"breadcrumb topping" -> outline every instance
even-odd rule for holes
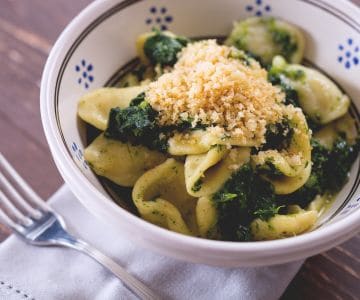
[[[275,123],[281,119],[284,95],[279,88],[271,85],[267,80],[267,73],[256,61],[248,63],[240,59],[231,57],[232,47],[218,45],[215,40],[206,40],[190,44],[179,53],[179,58],[173,70],[159,77],[157,81],[151,83],[146,92],[146,99],[154,109],[159,112],[159,124],[164,125],[176,125],[185,120],[192,122],[193,126],[199,123],[213,126],[213,130],[224,136],[240,141],[244,145],[259,145],[265,142],[266,124]]]

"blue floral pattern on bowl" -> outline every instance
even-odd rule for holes
[[[93,76],[92,72],[94,68],[92,64],[91,63],[87,63],[85,59],[82,59],[80,63],[75,66],[75,70],[78,74],[79,76],[77,80],[77,81],[79,85],[83,85],[85,89],[88,89],[90,85],[94,80],[94,76]]]
[[[359,45],[355,45],[354,41],[352,38],[348,38],[345,43],[339,44],[338,47],[339,53],[340,53],[337,59],[340,64],[343,64],[346,69],[350,69],[351,67],[355,67],[359,65],[359,55],[360,49]]]
[[[172,15],[168,14],[168,10],[165,6],[159,7],[155,6],[151,6],[149,9],[150,17],[146,18],[145,23],[153,28],[158,28],[163,31],[168,29],[169,24],[173,22],[173,18],[174,19]]]
[[[87,171],[89,168],[89,166],[83,155],[83,151],[81,149],[77,144],[78,143],[73,142],[71,146],[71,151],[72,149],[73,154],[76,158],[82,165]]]
[[[271,6],[264,1],[262,0],[257,0],[253,1],[253,4],[246,5],[245,10],[250,13],[251,13],[255,16],[259,16],[258,17],[262,16],[267,13],[271,11]]]

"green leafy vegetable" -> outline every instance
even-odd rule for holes
[[[348,178],[348,173],[359,152],[360,144],[351,145],[340,137],[334,144],[332,150],[327,149],[315,140],[312,140],[312,159],[313,163],[311,176],[302,188],[291,194],[287,195],[275,195],[272,184],[264,180],[259,175],[258,170],[253,170],[249,164],[244,165],[235,173],[213,197],[213,200],[216,205],[218,212],[218,228],[223,239],[235,241],[242,241],[251,240],[251,235],[249,227],[250,223],[256,218],[267,220],[282,211],[285,205],[294,203],[299,205],[304,208],[319,194],[334,193],[340,190]]]
[[[298,47],[297,43],[293,36],[290,33],[290,32],[278,26],[275,18],[271,18],[267,19],[263,19],[263,20],[267,25],[269,31],[271,35],[272,41],[280,48],[280,52],[282,56],[283,56],[288,60],[290,60],[293,54],[297,51]]]
[[[254,215],[258,216],[259,218],[263,220],[267,220],[277,214],[278,214],[281,208],[285,207],[285,205],[282,205],[277,207],[271,206],[260,209],[254,212]]]
[[[282,90],[285,94],[285,103],[286,105],[291,104],[295,106],[295,107],[299,107],[299,97],[297,91],[294,89],[289,85],[285,75],[277,69],[273,68],[271,68],[268,73],[268,79],[271,84],[280,86]],[[295,75],[298,76],[300,75]]]
[[[247,226],[239,225],[236,231],[236,240],[241,241],[248,241],[252,240],[252,236],[250,228]]]
[[[298,48],[297,43],[293,41],[292,37],[291,36],[287,31],[279,29],[275,27],[271,27],[270,30],[270,34],[271,32],[273,42],[279,46],[281,50],[280,50],[282,55],[287,59],[289,60],[293,54]]]
[[[359,150],[359,141],[354,145],[350,145],[346,140],[340,137],[334,143],[332,150],[329,150],[323,146],[316,140],[312,139],[311,143],[312,147],[312,169],[310,177],[304,185],[300,189],[289,195],[282,196],[280,201],[283,203],[296,203],[304,208],[318,195],[322,195],[327,193],[332,194],[336,193],[341,189],[348,179],[348,174],[353,163],[357,157]]]
[[[143,145],[153,150],[157,150],[162,152],[166,152],[168,147],[168,139],[172,136],[175,131],[181,132],[189,130],[204,129],[208,126],[199,123],[193,126],[190,120],[182,120],[178,125],[164,126],[160,126],[157,122],[158,112],[153,109],[145,99],[145,93],[141,93],[131,101],[129,107],[122,109],[117,107],[110,110],[109,117],[108,126],[105,132],[106,137],[119,140],[123,142],[129,142],[134,145]]]
[[[134,145],[143,145],[151,149],[159,150],[165,152],[167,149],[167,139],[161,133],[162,131],[156,122],[156,118],[158,114],[144,99],[145,95],[142,93],[132,100],[130,106],[124,109],[116,108],[110,110],[108,126],[105,132],[105,137],[116,139],[125,142],[129,142]]]
[[[142,92],[133,99],[131,101],[129,106],[137,106],[141,104],[145,99],[145,94],[146,93]],[[144,103],[143,105],[145,105]]]
[[[332,191],[335,192],[339,191],[348,179],[350,169],[357,157],[359,152],[360,144],[358,139],[355,145],[351,145],[343,138],[341,137],[336,140],[334,144],[327,163],[325,168],[325,172],[327,175],[326,179],[328,188]]]
[[[177,59],[177,54],[183,47],[187,45],[188,41],[186,38],[180,37],[171,37],[162,33],[158,30],[155,35],[148,38],[144,45],[144,52],[147,57],[153,65],[159,64],[162,66],[172,66],[176,63]]]
[[[267,159],[264,164],[256,166],[256,170],[260,173],[271,177],[283,176],[283,173],[276,168],[274,164],[272,159]]]
[[[276,149],[280,151],[280,150],[288,148],[290,144],[294,134],[294,131],[288,119],[284,118],[281,122],[273,124],[269,124],[266,131],[265,136],[266,143],[262,146],[261,150]]]
[[[251,236],[249,226],[252,220],[256,218],[260,218],[266,220],[277,213],[278,207],[272,185],[268,182],[264,180],[255,172],[254,172],[249,164],[245,164],[236,172],[232,176],[214,196],[213,200],[217,207],[218,211],[218,226],[223,239],[236,241],[239,240],[250,240]]]

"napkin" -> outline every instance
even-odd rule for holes
[[[278,299],[301,266],[302,261],[268,267],[246,268],[221,268],[189,263],[166,257],[142,248],[115,233],[112,229],[95,218],[82,206],[67,187],[63,186],[50,198],[49,202],[56,211],[63,215],[70,231],[88,242],[115,260],[157,293],[164,299],[238,299]],[[93,260],[85,255],[72,249],[56,247],[38,247],[29,245],[13,235],[0,244],[0,299],[12,300],[27,299],[34,299],[38,300],[47,299],[93,299],[97,300],[128,299],[137,299],[118,279]]]

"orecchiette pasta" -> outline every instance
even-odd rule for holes
[[[285,116],[289,121],[291,127],[294,132],[291,139],[289,147],[280,151],[276,150],[271,150],[261,151],[257,154],[252,156],[252,163],[257,167],[267,164],[271,164],[283,176],[279,177],[264,176],[273,184],[277,194],[285,194],[293,192],[304,184],[307,180],[311,171],[311,156],[310,133],[304,116],[301,111],[289,105],[285,110]]]
[[[275,193],[281,195],[289,194],[297,190],[305,184],[309,178],[309,177],[311,173],[311,162],[308,163],[308,164],[302,172],[294,177],[280,176],[277,178],[272,178],[266,177],[266,179],[270,181],[273,185]]]
[[[226,44],[236,46],[237,48],[245,50],[261,58],[261,61],[266,64],[271,63],[272,58],[276,55],[282,55],[288,58],[292,63],[300,63],[303,57],[305,42],[303,35],[300,30],[290,24],[279,20],[253,17],[234,24],[234,28],[226,42]]]
[[[326,205],[329,201],[328,197],[323,195],[317,195],[313,201],[307,206],[306,210],[311,211],[317,211],[320,216],[321,213],[324,209]]]
[[[270,163],[281,173],[286,176],[293,177],[302,173],[306,165],[310,163],[311,156],[310,135],[306,120],[301,111],[291,106],[286,107],[284,117],[288,119],[291,127],[294,132],[290,142],[289,147],[281,151],[275,150],[260,151],[257,155],[252,155],[252,160],[256,167],[268,163]]]
[[[215,133],[210,130],[195,130],[188,133],[175,133],[173,137],[168,140],[169,146],[168,152],[173,155],[190,155],[201,154],[206,152],[210,150],[212,146],[217,145],[229,145],[247,147],[251,147],[256,145],[255,141],[250,139],[242,138],[227,137],[225,136],[221,138]]]
[[[122,186],[133,186],[138,178],[145,172],[166,160],[166,156],[156,151],[152,151],[142,146],[133,146],[119,141],[106,138],[103,134],[100,134],[85,150],[83,155],[97,175],[103,176]]]
[[[208,177],[204,175],[206,171],[218,163],[229,151],[225,146],[220,145],[216,145],[205,154],[189,155],[186,158],[184,168],[185,166],[185,177],[186,187],[189,194],[193,196],[199,196],[204,186],[205,181]]]
[[[321,124],[326,124],[344,115],[348,110],[350,103],[349,97],[341,92],[339,88],[327,77],[318,71],[301,65],[287,64],[283,58],[279,56],[276,56],[273,61],[272,69],[280,73],[282,72],[282,78],[283,82],[292,87],[298,93],[299,103],[304,112],[315,122]]]
[[[184,168],[182,163],[178,162],[174,159],[168,159],[165,162],[150,170],[140,177],[133,189],[132,196],[135,204],[142,218],[165,228],[181,233],[192,235],[197,235],[197,229],[195,211],[197,201],[195,197],[190,196],[186,191],[184,176]]]
[[[211,196],[203,196],[198,199],[196,207],[196,218],[198,226],[199,234],[202,237],[209,238],[213,238],[217,236],[217,230],[216,226],[217,220],[217,211],[214,203]]]
[[[191,195],[196,197],[207,196],[212,194],[219,190],[232,173],[238,169],[244,164],[248,162],[250,158],[250,148],[235,148],[228,151],[225,146],[218,145],[209,150],[209,152],[205,154],[195,155],[188,155],[185,162],[185,177],[187,192]]]
[[[211,133],[207,131],[201,130],[195,130],[189,133],[175,133],[174,136],[169,139],[168,144],[169,145],[168,152],[172,155],[193,155],[205,153],[210,150],[211,146],[218,144],[219,138]]]
[[[314,134],[314,138],[318,141],[324,146],[329,149],[332,149],[334,143],[339,136],[344,135],[347,141],[351,144],[355,144],[357,137],[357,130],[355,122],[353,118],[348,114],[330,123],[323,127]]]
[[[269,240],[282,238],[294,236],[302,233],[312,228],[317,220],[317,211],[301,211],[293,214],[285,215],[276,215],[268,220],[269,221],[264,221],[260,219],[255,219],[251,224],[251,231],[255,240]]]
[[[78,105],[78,113],[79,117],[88,123],[101,130],[105,130],[107,126],[108,119],[111,108],[119,107],[122,108],[128,107],[132,99],[142,92],[144,92],[147,86],[133,86],[135,87],[117,88],[103,88],[97,89],[87,94],[80,98]]]

